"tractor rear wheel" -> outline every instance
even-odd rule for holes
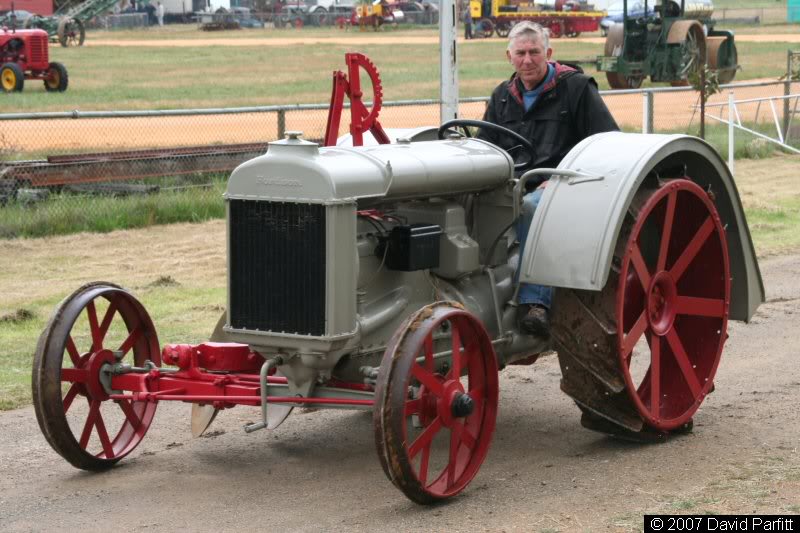
[[[383,358],[377,380],[373,418],[377,451],[386,476],[410,499],[420,504],[428,504],[454,496],[464,490],[477,473],[488,452],[495,425],[499,392],[497,359],[488,335],[479,320],[455,303],[438,302],[422,308],[401,325],[390,341]]]
[[[622,56],[624,41],[624,28],[622,24],[615,24],[609,29],[604,47],[604,55],[609,56],[618,57]],[[642,84],[644,76],[640,74],[626,74],[618,72],[606,72],[607,81],[612,89],[638,89]]]
[[[130,293],[118,286],[105,283],[92,283],[84,286],[60,303],[39,339],[34,356],[32,383],[34,408],[40,428],[52,448],[74,466],[83,470],[100,471],[109,468],[133,450],[143,439],[154,417],[156,406],[154,402],[110,399],[107,368],[119,362],[142,368],[147,365],[160,366],[161,362],[157,336],[151,320],[144,308]]]
[[[21,68],[15,63],[5,63],[0,68],[0,86],[4,92],[8,93],[13,92],[20,92],[23,90],[25,77]]]
[[[693,414],[713,388],[713,381],[727,334],[728,311],[730,299],[730,273],[726,235],[710,194],[684,176],[677,179],[656,182],[656,177],[636,194],[623,223],[606,286],[601,292],[569,290],[558,292],[554,308],[552,331],[562,371],[561,389],[574,399],[584,414],[582,424],[590,429],[634,440],[659,440],[674,432],[691,428]]]
[[[495,26],[491,19],[487,18],[483,18],[478,21],[475,26],[475,32],[474,30],[475,37],[482,38],[488,38],[492,36],[495,30]]]
[[[68,86],[68,75],[66,67],[62,64],[57,62],[51,62],[47,72],[47,76],[44,80],[44,85],[47,92],[65,92]]]
[[[81,46],[84,44],[85,36],[85,30],[83,22],[81,20],[68,17],[63,17],[59,22],[57,32],[58,40],[62,47],[77,46]]]

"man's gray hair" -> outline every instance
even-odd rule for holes
[[[521,21],[513,26],[508,36],[508,46],[507,48],[510,52],[513,42],[517,39],[521,38],[533,40],[539,39],[545,50],[549,48],[549,31],[536,22],[528,21]]]

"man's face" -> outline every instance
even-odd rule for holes
[[[552,54],[552,48],[545,49],[538,37],[531,38],[523,36],[512,40],[511,47],[507,52],[507,56],[524,85],[529,90],[533,88],[544,79],[547,73],[547,62],[550,58]]]

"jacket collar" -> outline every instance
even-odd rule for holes
[[[573,73],[578,71],[574,68],[551,60],[549,63],[555,67],[555,74],[551,80],[542,88],[542,94],[545,94],[553,89],[561,78],[568,73]],[[523,101],[521,85],[517,73],[514,73],[511,78],[507,83],[508,91],[517,102],[522,105]]]

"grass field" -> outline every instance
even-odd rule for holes
[[[365,52],[379,68],[383,82],[385,100],[438,98],[439,68],[438,44],[314,44],[314,39],[333,37],[348,39],[364,38],[365,33],[313,28],[301,30],[244,30],[210,35],[189,24],[145,31],[89,32],[86,46],[79,48],[50,47],[53,59],[64,63],[69,70],[70,88],[63,94],[46,93],[40,83],[29,82],[24,93],[5,95],[0,101],[0,113],[74,110],[116,110],[224,107],[326,102],[330,97],[331,71],[344,68],[344,54],[349,51]],[[504,55],[505,42],[499,39],[464,42],[459,46],[460,96],[487,96],[496,84],[511,73]],[[736,80],[780,77],[785,71],[787,43],[739,43],[739,56],[742,69]],[[602,52],[602,45],[560,39],[553,42],[556,57],[566,60],[591,60]],[[266,39],[307,38],[310,44],[279,46],[217,46],[204,44],[199,40],[210,38],[229,40],[252,38]],[[161,39],[198,41],[198,45],[181,47],[92,46],[92,41],[143,41]],[[436,37],[436,29],[420,28],[398,30],[389,28],[381,34],[395,38]],[[603,74],[595,76],[601,88],[609,88]],[[773,27],[772,32],[796,31],[796,27]],[[587,73],[595,74],[594,69],[587,66]]]

